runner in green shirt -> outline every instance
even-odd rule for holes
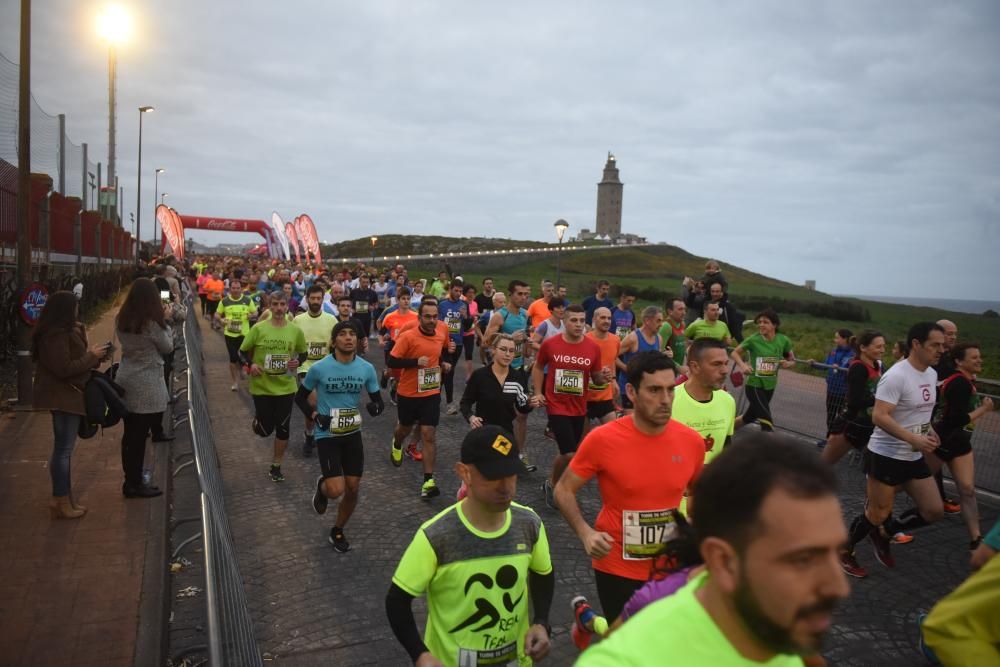
[[[242,281],[235,279],[231,279],[228,293],[221,301],[214,317],[223,324],[224,337],[229,357],[229,369],[232,382],[231,391],[237,391],[239,382],[242,376],[239,351],[245,337],[249,332],[251,319],[255,319],[257,311],[256,306],[248,295],[244,294]]]
[[[525,667],[545,657],[549,650],[550,632],[548,617],[555,581],[544,524],[533,510],[511,502],[516,493],[517,474],[524,471],[510,433],[492,424],[470,430],[461,444],[461,460],[455,470],[469,490],[465,498],[423,524],[404,553],[396,571],[386,599],[386,609],[392,631],[418,667],[488,665]],[[427,624],[422,640],[412,612],[412,599],[427,594]]]
[[[270,471],[271,480],[277,482],[284,481],[281,464],[288,443],[291,412],[297,387],[295,371],[307,358],[307,348],[303,331],[286,317],[287,297],[281,290],[272,293],[270,297],[270,319],[258,323],[252,327],[240,347],[240,359],[249,367],[250,379],[250,391],[255,407],[255,415],[252,425],[254,432],[261,437],[267,437],[274,433],[274,455]]]
[[[694,340],[706,337],[720,340],[728,345],[732,343],[732,336],[726,323],[720,319],[719,303],[705,303],[703,313],[703,317],[691,323],[685,330],[688,345]]]
[[[684,367],[686,348],[686,340],[684,319],[686,312],[686,306],[682,298],[674,298],[667,306],[664,322],[658,333],[664,346],[664,351],[673,358],[674,363],[681,368],[682,373],[687,371]]]
[[[310,367],[330,353],[330,344],[332,331],[337,322],[336,318],[323,310],[325,290],[321,285],[313,284],[306,291],[307,311],[298,313],[293,322],[303,331],[307,348],[307,359],[298,369],[298,377],[300,385]],[[313,420],[306,414],[303,447],[303,456],[308,457],[312,455],[315,445]]]
[[[746,377],[745,393],[748,400],[748,409],[737,421],[736,428],[758,420],[763,431],[772,431],[774,424],[770,409],[770,404],[777,382],[779,368],[793,368],[795,361],[791,341],[783,334],[777,332],[781,319],[773,309],[766,309],[757,315],[754,321],[758,327],[758,333],[751,335],[732,351],[731,357]],[[749,365],[743,358],[742,354],[745,349],[749,356]]]
[[[817,653],[833,622],[833,611],[851,592],[837,558],[847,536],[837,495],[835,470],[821,461],[815,451],[773,436],[757,434],[724,450],[695,482],[692,524],[697,527],[697,548],[705,562],[705,569],[674,594],[654,600],[579,657],[576,667],[642,667],[661,664],[714,667],[798,667],[825,663]]]

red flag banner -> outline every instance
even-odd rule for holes
[[[179,215],[175,210],[171,208],[170,211],[176,236],[179,244],[175,247],[175,254],[179,260],[183,260],[185,255],[185,248],[184,227]]]
[[[315,263],[320,264],[322,263],[319,240],[315,225],[308,214],[302,214],[299,218],[301,230],[306,232],[306,237],[304,243],[308,252],[312,253]]]
[[[175,224],[175,215],[167,205],[160,204],[156,208],[156,218],[161,227],[165,246],[169,246],[171,253],[178,255],[178,252],[183,253],[182,244],[183,235],[177,234],[180,229],[179,224]]]
[[[298,237],[295,225],[291,222],[285,223],[285,232],[290,245],[294,250],[296,262],[301,262],[301,258]]]

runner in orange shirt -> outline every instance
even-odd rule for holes
[[[532,329],[536,328],[551,315],[548,304],[553,295],[554,288],[551,281],[545,280],[542,284],[542,296],[531,303],[527,310],[528,316],[530,319]]]
[[[225,292],[225,283],[220,278],[212,276],[205,282],[204,286],[206,291],[207,305],[207,311],[208,315],[211,319],[211,325],[213,330],[217,330],[222,327],[216,321],[215,315]]]
[[[606,618],[617,618],[631,595],[649,579],[653,557],[674,534],[673,513],[703,469],[705,452],[704,440],[697,432],[671,418],[676,365],[660,351],[645,351],[635,355],[628,364],[626,390],[635,407],[634,413],[596,429],[587,435],[555,488],[555,502],[592,559],[598,595]],[[592,477],[596,477],[603,504],[593,528],[585,521],[575,495]]]
[[[605,307],[598,307],[592,315],[592,329],[586,336],[597,343],[601,351],[601,368],[611,368],[613,375],[616,361],[619,354],[621,340],[615,335],[610,333],[612,321],[611,310]],[[615,397],[618,392],[618,384],[614,380],[604,385],[599,385],[591,382],[587,394],[587,419],[585,423],[585,433],[589,432],[592,420],[596,420],[601,424],[608,423],[616,418]]]
[[[397,388],[398,420],[391,447],[391,462],[398,467],[402,464],[403,442],[419,420],[421,437],[424,446],[423,457],[424,480],[421,490],[421,498],[428,499],[441,495],[433,476],[436,448],[436,429],[440,415],[440,392],[442,373],[450,370],[450,364],[441,361],[442,352],[453,352],[455,347],[447,332],[447,325],[438,319],[438,307],[435,300],[422,301],[418,309],[418,325],[411,329],[404,329],[397,338],[387,361],[390,367],[402,369],[402,374]]]

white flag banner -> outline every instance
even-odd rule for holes
[[[289,241],[285,233],[284,223],[281,217],[277,212],[272,212],[271,226],[274,232],[278,245],[285,260],[291,260],[291,255],[289,245]]]

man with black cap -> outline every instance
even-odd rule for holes
[[[546,532],[535,511],[512,502],[516,489],[517,473],[525,471],[513,442],[513,435],[498,426],[488,425],[470,431],[464,439],[456,472],[469,489],[466,497],[423,524],[401,558],[386,598],[386,612],[395,635],[418,667],[442,665],[507,664],[529,665],[544,658],[549,650],[550,633],[548,615],[555,585]],[[412,599],[426,593],[428,597],[426,630],[421,639],[412,610]]]
[[[364,462],[363,445],[361,435],[362,420],[358,405],[362,388],[366,389],[371,400],[365,408],[373,418],[384,411],[384,402],[380,394],[378,377],[373,365],[356,354],[363,332],[357,324],[349,321],[336,324],[330,334],[333,353],[314,363],[306,374],[295,397],[296,404],[307,418],[315,422],[315,440],[322,472],[317,481],[312,503],[317,514],[325,514],[329,499],[340,499],[336,523],[330,532],[329,540],[336,552],[345,553],[351,548],[342,531],[356,507]],[[316,395],[314,408],[310,398],[314,390]]]

